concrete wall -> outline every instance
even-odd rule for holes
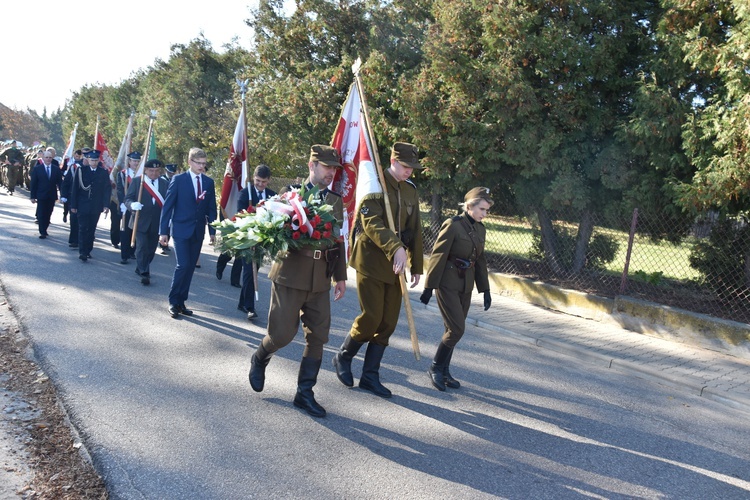
[[[629,330],[698,347],[719,351],[750,360],[750,325],[716,318],[706,315],[623,296],[619,296],[614,299],[608,299],[581,292],[564,289],[544,283],[499,273],[491,273],[490,278],[492,292],[508,297],[584,318],[617,324]]]

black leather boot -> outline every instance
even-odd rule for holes
[[[385,398],[391,398],[392,392],[381,384],[379,378],[379,371],[380,365],[386,346],[379,345],[369,342],[364,359],[363,371],[359,384],[360,388],[371,391],[376,395]]]
[[[443,374],[444,374],[444,382],[446,387],[454,389],[460,388],[460,382],[452,377],[449,371],[449,367],[455,347],[450,349],[450,352],[446,361],[446,362]]]
[[[347,336],[340,349],[341,350],[334,355],[332,362],[338,378],[345,386],[352,387],[354,383],[351,367],[352,360],[364,343],[358,342],[353,339],[350,334]]]
[[[303,357],[300,366],[298,377],[298,386],[293,405],[304,410],[310,415],[314,417],[321,418],[326,416],[326,410],[316,402],[312,388],[316,383],[322,360]]]
[[[443,343],[441,342],[438,346],[432,363],[428,371],[433,385],[436,388],[441,391],[446,391],[445,375],[444,375],[451,349]]]
[[[265,370],[272,356],[264,347],[262,343],[261,343],[251,359],[251,367],[249,373],[249,378],[250,384],[254,391],[260,392],[264,389],[265,375]]]

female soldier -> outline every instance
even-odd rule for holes
[[[491,302],[487,267],[484,253],[485,227],[481,222],[494,202],[490,197],[490,189],[483,187],[475,187],[467,193],[462,204],[465,213],[447,220],[443,223],[429,261],[424,291],[420,299],[422,303],[428,304],[434,288],[438,288],[437,301],[444,321],[445,331],[429,370],[432,383],[438,390],[445,391],[446,387],[459,388],[461,384],[450,376],[449,367],[454,347],[462,337],[465,329],[465,322],[471,303],[471,293],[475,282],[478,291],[484,294],[484,310],[489,309]]]

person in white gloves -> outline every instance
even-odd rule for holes
[[[117,174],[116,183],[118,203],[120,203],[119,207],[122,214],[122,219],[120,227],[120,242],[121,264],[127,264],[129,258],[135,258],[135,248],[131,246],[132,236],[132,213],[128,211],[125,200],[137,171],[139,163],[142,157],[141,153],[136,150],[127,155],[128,159],[128,166]]]
[[[159,176],[164,165],[160,160],[153,159],[146,162],[144,169],[145,176],[135,177],[129,187],[125,200],[126,208],[131,211],[133,220],[133,230],[136,235],[135,255],[137,267],[135,271],[141,278],[141,284],[150,285],[150,265],[155,255],[159,239],[159,227],[161,212],[169,183]]]

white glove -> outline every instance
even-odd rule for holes
[[[60,200],[62,203],[66,203],[67,202],[67,198],[60,198]]]
[[[127,210],[126,204],[122,203],[120,205],[120,211],[124,214]]]
[[[138,202],[131,202],[131,203],[130,207],[132,211],[139,211],[143,208],[143,204]]]

